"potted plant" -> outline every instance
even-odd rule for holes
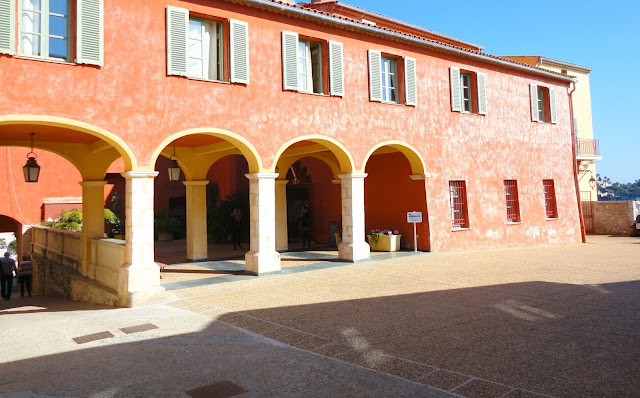
[[[368,240],[371,250],[380,251],[396,251],[400,250],[401,235],[398,230],[382,229],[373,229],[370,234],[367,235]]]
[[[180,231],[182,223],[172,218],[168,210],[164,210],[159,212],[155,214],[154,221],[154,227],[158,240],[163,241],[170,240],[174,240],[174,234]]]

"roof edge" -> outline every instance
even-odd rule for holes
[[[519,70],[569,83],[578,80],[572,77],[537,67],[531,66],[497,56],[490,55],[426,39],[411,36],[395,31],[372,26],[362,23],[336,17],[329,14],[294,5],[291,5],[274,0],[223,0],[227,2],[247,5],[278,13],[289,13],[294,16],[307,18],[322,23],[346,27],[374,35],[386,37],[435,50],[440,51],[490,64],[502,66],[506,68]]]

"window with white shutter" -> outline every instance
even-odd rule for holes
[[[485,115],[487,114],[486,83],[487,79],[486,74],[467,70],[463,70],[457,67],[450,67],[450,85],[451,103],[452,111]]]
[[[167,74],[212,81],[228,81],[247,84],[249,80],[249,71],[248,26],[246,22],[231,20],[227,22],[223,20],[206,19],[190,15],[188,9],[168,6],[166,10],[167,14]],[[229,40],[225,36],[225,24],[229,25]],[[229,53],[229,72],[225,67],[225,60]]]
[[[55,61],[73,62],[103,66],[104,19],[103,0],[0,0],[0,53],[13,55],[17,53],[23,56]],[[17,25],[17,42],[14,34]]]
[[[14,55],[15,51],[15,43],[14,39],[15,25],[15,0],[0,0],[0,53]]]
[[[417,87],[416,64],[415,58],[409,57],[399,57],[376,50],[368,49],[369,71],[370,101],[397,104],[403,103],[407,105],[417,106]]]
[[[344,96],[344,72],[342,43],[332,41],[328,42],[320,39],[299,36],[297,32],[282,31],[282,59],[283,89],[307,93],[324,94],[328,92],[334,96]],[[327,72],[329,76],[326,78]]]
[[[555,89],[547,87],[531,84],[530,89],[531,109],[532,121],[547,123],[556,123],[557,119],[556,108],[556,100]]]

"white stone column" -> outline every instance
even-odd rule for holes
[[[82,243],[82,263],[80,271],[82,275],[95,279],[95,274],[90,275],[91,252],[91,239],[104,237],[104,186],[108,183],[102,179],[97,181],[83,181],[79,183],[82,187],[82,202],[83,222],[82,235],[81,239]]]
[[[286,187],[289,180],[275,180],[275,199],[276,221],[276,250],[280,251],[284,251],[288,250],[288,233],[287,204]]]
[[[370,258],[370,248],[368,244],[365,240],[365,222],[364,199],[364,179],[367,175],[366,173],[358,174],[357,173],[339,175],[341,182],[342,220],[342,242],[338,248],[340,259],[354,262],[360,260]]]
[[[186,211],[187,223],[186,227],[187,241],[187,258],[191,260],[202,260],[208,258],[207,231],[207,226],[206,187],[209,181],[185,181],[183,182],[186,187]]]
[[[245,258],[246,265],[245,266],[247,273],[255,275],[266,274],[272,272],[276,272],[281,270],[280,255],[275,249],[275,233],[276,229],[275,220],[275,180],[279,174],[257,173],[245,175],[250,181],[250,251],[246,253]]]
[[[118,295],[120,305],[130,307],[140,303],[165,289],[160,286],[160,272],[159,267],[154,260],[154,179],[159,172],[129,171],[120,174],[126,179],[126,213],[125,236],[126,240],[124,258],[124,263],[119,272]]]

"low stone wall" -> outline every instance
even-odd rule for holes
[[[81,265],[81,234],[79,233],[36,226],[30,230],[32,235],[32,251],[31,255],[34,269],[33,280],[34,292],[50,296],[65,298],[71,298],[72,283],[76,278],[81,276],[79,272]]]
[[[597,202],[592,202],[593,208],[594,229],[596,234],[602,234],[618,236],[630,236],[636,234],[635,225],[635,220],[640,212],[640,201],[599,201]]]
[[[118,306],[117,282],[118,278],[118,272],[124,261],[124,241],[109,239],[91,239],[91,263],[86,277],[82,275],[82,239],[79,233],[38,226],[34,226],[30,231],[32,236],[31,255],[34,268],[33,279],[34,292],[41,294],[90,303]]]

